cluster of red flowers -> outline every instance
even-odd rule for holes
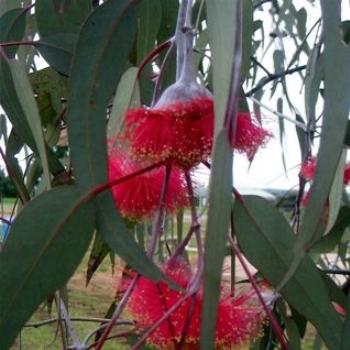
[[[256,299],[252,291],[243,293],[236,297],[232,297],[223,287],[218,307],[218,317],[216,327],[216,349],[229,349],[246,344],[260,335],[265,315],[262,307]],[[203,292],[201,288],[196,295],[185,300],[177,310],[161,323],[147,339],[149,345],[158,349],[174,349],[182,339],[183,349],[199,349],[201,315],[203,298]],[[147,329],[160,319],[179,300],[183,293],[172,289],[164,282],[156,283],[142,276],[138,281],[129,301],[128,309],[141,329]],[[178,260],[164,266],[164,273],[185,290],[190,282],[192,277],[190,267],[182,261]]]
[[[203,94],[199,97],[172,102],[153,108],[140,108],[128,110],[125,117],[125,130],[116,139],[124,144],[124,149],[129,149],[129,153],[116,151],[114,147],[110,147],[109,166],[109,180],[132,173],[151,163],[161,161],[172,165],[172,174],[170,179],[166,203],[166,209],[172,211],[187,204],[186,188],[181,172],[189,170],[210,156],[213,141],[214,125],[214,104],[212,98]],[[164,170],[158,169],[137,177],[113,188],[113,194],[118,207],[123,215],[132,219],[144,219],[150,217],[159,206],[160,193],[165,174]],[[233,146],[238,152],[245,153],[250,160],[259,147],[265,143],[270,133],[257,124],[249,113],[238,113],[236,136]]]

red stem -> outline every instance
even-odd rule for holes
[[[104,344],[108,337],[112,329],[116,323],[120,315],[123,310],[125,305],[134,289],[139,278],[139,274],[136,274],[119,302],[117,308],[114,313],[112,319],[110,320],[108,325],[99,339],[96,345],[95,350],[100,350]]]
[[[233,239],[229,234],[229,241],[231,248],[234,252],[240,262],[258,297],[264,309],[270,320],[273,329],[280,343],[283,350],[287,350],[288,346],[284,336],[283,331],[276,319],[271,310],[267,305],[260,291],[258,286],[247,265],[240,251],[233,240]]]
[[[106,338],[106,341],[112,339],[123,337],[128,337],[126,336],[130,335],[134,333],[134,331],[123,331],[125,332],[121,332],[114,335]],[[93,349],[97,344],[97,342],[95,342],[92,344],[87,348],[85,349],[88,350]]]
[[[34,46],[38,43],[34,41],[12,41],[10,42],[6,42],[0,43],[0,47],[14,46],[23,45],[30,45]]]
[[[138,72],[137,77],[139,77],[142,71],[147,64],[163,50],[170,46],[172,42],[172,39],[170,39],[166,41],[157,46],[149,53],[148,53],[140,63],[138,66]]]
[[[160,199],[159,208],[154,219],[152,227],[151,237],[149,245],[147,252],[148,256],[152,258],[154,254],[159,235],[161,235],[163,218],[164,218],[166,201],[166,197],[169,185],[170,178],[171,172],[171,165],[166,165],[166,171],[161,192]]]
[[[146,172],[150,171],[163,165],[164,165],[164,162],[162,161],[141,169],[132,173],[105,183],[97,186],[90,191],[87,196],[88,198],[89,199],[110,188],[121,183],[129,180],[134,177],[138,176]]]

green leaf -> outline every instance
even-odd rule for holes
[[[340,242],[345,230],[350,224],[350,208],[345,206],[340,209],[336,221],[333,227],[328,234],[324,235],[312,248],[311,253],[328,253],[333,251],[338,243]]]
[[[345,322],[344,321],[343,332],[342,337],[341,350],[348,350],[350,347],[350,339],[349,335],[350,327],[350,296],[347,297],[346,313]]]
[[[177,1],[169,0],[161,0],[160,2],[162,7],[161,12],[162,16],[161,17],[161,23],[159,27],[158,34],[158,42],[160,43],[165,41],[171,37],[172,36],[173,36],[176,24],[177,17],[178,3]]]
[[[82,194],[74,186],[66,187],[58,187],[39,196],[24,207],[13,223],[7,240],[0,257],[0,336],[1,340],[0,349],[5,350],[9,348],[16,336],[30,316],[47,296],[64,285],[75,270],[87,249],[92,235],[94,224],[94,208],[90,203],[74,208]]]
[[[111,0],[98,7],[88,18],[80,33],[73,61],[69,85],[69,90],[67,118],[72,161],[77,183],[82,188],[88,191],[92,188],[107,181],[106,109],[121,76],[134,40],[136,24],[136,18],[133,5],[127,0]],[[162,275],[160,271],[147,257],[145,253],[137,244],[125,225],[116,209],[111,192],[99,195],[95,202],[98,208],[96,229],[111,248],[137,270],[141,273],[153,279],[160,279]]]
[[[48,187],[50,187],[50,175],[48,161],[42,127],[38,109],[28,77],[26,73],[19,63],[15,61],[9,61],[9,65],[12,75],[14,86],[21,105],[22,109],[25,113],[26,118],[34,139],[40,158],[44,174],[46,181]]]
[[[118,133],[120,130],[126,110],[130,107],[135,108],[140,106],[140,91],[137,79],[138,71],[137,67],[130,67],[122,76],[118,85],[117,90],[115,96],[113,100],[113,104],[112,109],[108,123],[108,136],[110,137]]]
[[[278,74],[284,71],[284,64],[285,54],[283,50],[276,49],[273,54],[274,68],[275,74]]]
[[[310,122],[314,123],[316,119],[315,109],[320,89],[321,82],[324,78],[324,64],[323,55],[318,56],[318,47],[315,47],[311,52],[308,62],[307,67],[307,72],[305,80],[305,104],[306,116]]]
[[[134,9],[127,0],[112,0],[98,7],[88,18],[81,31],[73,60],[71,75],[69,82],[69,92],[67,118],[69,125],[69,137],[73,164],[78,184],[87,189],[107,181],[106,136],[106,124],[103,118],[106,114],[106,108],[123,72],[129,52],[132,46],[135,34],[136,20]]]
[[[250,57],[252,53],[252,46],[253,24],[253,5],[251,1],[243,1],[243,20],[242,43],[242,79],[248,74],[251,62],[250,61]]]
[[[62,74],[69,77],[71,62],[72,58],[74,49],[77,39],[77,35],[73,33],[67,33],[63,34],[59,33],[48,36],[36,43],[36,47],[44,58],[53,69]]]
[[[325,230],[323,219],[324,207],[328,198],[342,151],[348,118],[349,110],[350,80],[350,67],[348,63],[350,60],[350,48],[343,44],[339,27],[339,20],[338,11],[340,8],[340,1],[336,0],[331,3],[326,0],[321,0],[321,4],[324,22],[324,49],[323,53],[324,63],[324,83],[325,87],[324,104],[324,112],[320,145],[314,179],[311,189],[311,195],[307,206],[305,212],[296,244],[294,248],[295,258],[292,267],[282,282],[282,286],[288,280],[295,271],[302,259],[305,253],[323,234]]]
[[[229,40],[227,36],[222,35],[222,33],[229,33],[233,36],[235,32],[236,21],[232,19],[236,16],[237,0],[223,0],[219,2],[215,0],[207,0],[206,2],[208,18],[207,17],[209,40],[212,54],[213,76],[213,82],[215,102],[215,128],[216,132],[219,132],[223,126],[225,117],[226,107],[230,89],[232,84],[231,78],[234,60],[234,56],[235,40],[232,36]]]
[[[40,42],[36,44],[37,48],[48,63],[57,71],[67,76],[69,75],[72,54],[78,38],[78,34],[82,25],[90,12],[92,7],[92,1],[80,0],[65,1],[60,4],[51,0],[37,0],[35,4],[36,18],[40,38]]]
[[[143,59],[151,50],[155,46],[159,28],[161,23],[162,15],[162,8],[160,0],[143,0],[137,7],[137,26],[138,30],[137,35],[137,63],[141,62]]]
[[[18,8],[22,5],[22,1],[20,0],[2,0],[0,3],[0,15],[1,15],[8,11],[13,9]]]
[[[83,23],[90,12],[92,7],[92,1],[80,0],[63,1],[59,4],[57,1],[47,0],[38,0],[35,2],[36,18],[40,37],[45,39],[49,36],[61,33],[78,33]]]
[[[18,8],[9,11],[2,15],[0,19],[0,42],[20,41],[24,35],[26,20],[26,16],[27,10],[22,8]],[[5,47],[4,50],[9,58],[13,58],[17,52],[18,46],[12,46],[10,47]]]
[[[306,28],[307,16],[307,12],[303,6],[297,13],[296,17],[297,21],[297,29],[299,38],[302,40],[305,38],[306,34]]]
[[[296,237],[282,214],[265,200],[255,196],[246,196],[236,200],[234,215],[235,230],[240,247],[247,258],[268,280],[274,287],[278,285],[289,269],[293,261],[293,253],[291,249],[295,243]],[[315,265],[309,257],[305,256],[294,274],[280,292],[286,301],[309,320],[315,326],[330,349],[338,349],[340,345],[342,322],[332,305],[325,285]]]
[[[232,151],[228,136],[229,129],[234,131],[236,112],[238,106],[236,101],[239,94],[239,82],[241,74],[242,45],[241,40],[242,25],[241,21],[242,7],[242,2],[229,0],[218,1],[214,0],[206,0],[209,42],[212,55],[214,95],[215,103],[215,135],[213,154],[212,170],[210,180],[209,206],[205,244],[204,271],[204,289],[203,310],[201,324],[201,350],[213,350],[215,339],[215,328],[217,316],[217,307],[220,295],[220,286],[222,266],[226,252],[227,235],[230,219],[232,204]],[[227,109],[233,107],[233,113],[229,115]],[[230,36],[222,36],[225,31]]]
[[[220,291],[221,272],[224,258],[226,254],[227,233],[230,220],[232,205],[232,150],[227,137],[227,132],[224,128],[217,136],[213,156],[213,164],[211,172],[210,186],[209,205],[205,246],[205,269],[204,274],[205,278],[204,289],[204,297],[202,319],[202,327],[201,334],[206,334],[201,339],[203,349],[212,349],[214,341],[216,320],[217,307]]]
[[[331,230],[337,219],[338,214],[342,203],[342,196],[344,188],[344,174],[346,158],[346,152],[344,149],[339,161],[330,192],[329,197],[329,207],[327,225],[325,231],[326,234]]]
[[[42,96],[48,96],[50,100],[50,103],[56,113],[60,113],[62,109],[62,105],[61,98],[67,97],[67,80],[60,75],[50,67],[49,67],[33,72],[29,75],[29,79],[33,88],[38,100]]]
[[[89,257],[87,270],[86,275],[86,285],[88,285],[93,275],[101,264],[106,256],[110,253],[110,248],[97,232],[96,232],[94,241],[92,249]]]
[[[0,76],[1,80],[0,89],[0,103],[10,121],[23,143],[25,143],[37,154],[39,154],[31,129],[27,120],[25,110],[17,93],[14,80],[11,69],[11,61],[4,55],[2,55],[0,49]],[[65,170],[51,149],[47,148],[49,167],[50,165],[50,171],[55,175]]]

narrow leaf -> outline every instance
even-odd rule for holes
[[[7,12],[1,16],[0,21],[0,42],[20,41],[24,35],[26,20],[26,16],[27,10],[22,8],[17,8],[19,9],[14,9]],[[3,49],[9,58],[14,58],[18,48],[18,46],[8,47]]]
[[[80,33],[72,65],[69,87],[68,110],[67,121],[69,125],[69,136],[72,161],[77,183],[82,188],[88,190],[107,181],[106,109],[125,67],[129,52],[133,46],[136,24],[136,18],[133,3],[127,0],[112,0],[101,4],[87,19]],[[162,276],[160,271],[147,257],[145,253],[138,245],[126,227],[116,209],[111,193],[100,194],[96,200],[98,209],[96,229],[111,248],[137,270],[151,278],[158,279]]]
[[[234,216],[236,233],[239,245],[247,258],[268,280],[272,285],[276,287],[289,269],[293,261],[293,253],[290,248],[295,244],[296,238],[289,225],[281,213],[264,199],[254,196],[246,196],[236,201]],[[315,265],[309,257],[305,256],[294,274],[280,292],[287,302],[314,324],[330,349],[338,349],[340,345],[342,323],[332,305],[325,285]]]
[[[94,225],[94,207],[90,204],[86,204],[77,209],[73,209],[82,194],[74,187],[58,187],[39,196],[28,204],[19,214],[11,227],[10,233],[0,257],[0,350],[7,350],[27,320],[39,305],[49,294],[62,287],[73,273],[83,256],[90,242]]]
[[[115,96],[113,100],[113,104],[112,109],[108,123],[108,137],[112,136],[118,133],[122,124],[125,111],[130,107],[135,108],[140,106],[140,95],[139,86],[137,80],[138,69],[136,67],[132,67],[125,71],[120,80]]]

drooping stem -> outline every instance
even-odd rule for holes
[[[100,350],[117,321],[121,314],[135,287],[138,280],[140,276],[139,274],[136,274],[133,278],[123,296],[119,302],[117,307],[108,325],[101,336],[96,345],[95,350]]]
[[[162,63],[160,67],[159,73],[157,77],[154,89],[152,98],[151,107],[153,107],[158,100],[160,95],[161,87],[161,86],[163,79],[164,73],[168,65],[170,59],[174,52],[175,46],[175,42],[176,41],[172,40],[171,44],[166,53]]]
[[[200,230],[200,225],[198,221],[198,218],[195,203],[195,199],[193,187],[191,177],[189,172],[186,172],[185,175],[188,191],[191,209],[191,221],[192,221],[191,225],[194,229],[194,232],[196,237],[198,253],[197,268],[197,272],[194,276],[193,284],[197,287],[199,284],[202,277],[204,265],[204,260],[203,245]]]
[[[0,43],[0,47],[4,47],[17,46],[21,45],[23,46],[27,45],[32,46],[34,46],[38,43],[35,41],[9,41],[11,42],[6,42]]]
[[[156,47],[149,53],[147,55],[140,63],[138,66],[138,77],[139,77],[142,71],[147,64],[152,61],[155,57],[159,55],[160,52],[169,47],[173,44],[174,40],[173,38],[170,39],[160,44]]]
[[[191,226],[187,234],[180,244],[177,247],[175,251],[168,261],[170,262],[176,260],[177,257],[181,254],[182,254],[187,245],[192,237],[193,233],[195,232],[196,228],[195,226]]]
[[[161,233],[164,219],[166,200],[167,193],[168,189],[171,172],[171,165],[167,165],[165,175],[161,192],[159,208],[156,214],[155,218],[153,222],[151,236],[149,245],[147,251],[148,256],[152,258],[154,254],[159,237]]]
[[[270,320],[273,329],[278,339],[283,350],[287,350],[288,346],[284,336],[283,331],[269,307],[266,303],[260,291],[258,286],[247,265],[240,251],[233,240],[230,234],[229,237],[229,243],[231,248],[234,252],[237,257],[247,276],[252,285],[253,288],[257,295],[257,296]]]

